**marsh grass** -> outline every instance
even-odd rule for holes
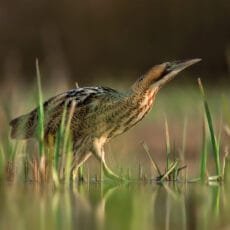
[[[204,89],[202,84],[201,79],[198,79],[198,83],[200,91],[202,97],[202,101],[204,108],[204,116],[202,128],[202,145],[200,157],[200,174],[198,178],[193,178],[187,181],[187,172],[184,176],[183,181],[196,182],[200,181],[204,182],[209,181],[221,181],[228,176],[226,175],[229,170],[229,155],[227,149],[223,161],[223,165],[221,170],[220,161],[220,153],[221,138],[222,118],[220,124],[218,138],[216,136],[213,125],[213,120]],[[155,160],[152,159],[148,146],[143,142],[143,147],[151,163],[153,169],[157,175],[156,180],[161,182],[166,181],[177,181],[179,174],[182,170],[188,167],[185,165],[180,167],[180,162],[184,162],[185,148],[186,137],[187,127],[187,119],[184,123],[183,133],[181,157],[181,161],[178,159],[175,159],[176,155],[175,148],[172,148],[170,142],[169,128],[168,121],[165,115],[165,138],[166,160],[166,164],[165,171],[162,175],[160,168]],[[209,146],[212,146],[212,150],[214,158],[215,168],[215,175],[209,176],[208,175],[207,167]],[[228,126],[225,126],[226,132],[228,134]],[[209,131],[210,136],[207,133],[207,128]],[[226,168],[226,161],[228,166]],[[226,103],[225,105],[225,111],[226,109]],[[174,158],[172,161],[172,155]]]
[[[181,171],[185,169],[186,169],[187,166],[185,165],[181,167],[180,165],[181,161],[178,159],[170,160],[170,140],[168,124],[166,117],[165,119],[165,125],[166,151],[166,162],[165,171],[163,174],[160,169],[160,168],[157,163],[153,158],[150,153],[149,149],[146,143],[144,141],[142,144],[146,154],[147,154],[149,160],[150,160],[152,168],[155,173],[155,178],[153,178],[151,179],[158,181],[156,182],[173,181],[178,181],[178,177]],[[185,141],[185,133],[183,133],[183,145],[184,145]],[[182,154],[183,156],[184,146],[182,146]],[[184,127],[184,132],[186,132],[186,130]],[[175,154],[173,154],[174,156],[175,159]]]
[[[84,184],[71,183],[74,157],[71,146],[72,140],[70,129],[70,125],[75,106],[73,103],[68,110],[65,104],[61,124],[55,139],[51,137],[48,144],[49,148],[45,146],[44,137],[44,122],[43,97],[39,67],[37,62],[38,97],[38,104],[40,108],[39,127],[37,137],[38,147],[30,149],[26,142],[8,140],[0,143],[0,182],[14,182],[0,187],[0,194],[2,198],[0,225],[0,229],[54,229],[61,228],[72,229],[81,227],[89,229],[201,229],[226,229],[229,225],[229,212],[230,158],[228,146],[224,148],[223,165],[218,175],[217,164],[215,162],[215,175],[208,177],[208,168],[210,161],[220,160],[221,153],[220,144],[222,137],[214,131],[213,125],[208,117],[212,115],[210,111],[207,98],[202,97],[203,105],[209,109],[209,114],[204,109],[202,128],[196,132],[202,132],[202,146],[200,152],[200,165],[199,178],[191,178],[186,167],[190,167],[190,162],[186,162],[186,145],[189,128],[189,118],[185,119],[183,125],[181,150],[177,150],[173,141],[171,125],[165,115],[164,126],[164,165],[160,164],[151,148],[143,141],[142,145],[148,161],[147,165],[137,158],[134,170],[130,165],[126,167],[118,167],[119,175],[124,176],[129,180],[142,183],[132,183],[120,185],[105,182],[103,172],[101,168],[99,174],[91,174],[91,169],[88,165],[80,167],[78,175],[78,181],[83,181],[79,178],[84,178]],[[210,158],[210,147],[216,146],[218,151],[218,157]],[[224,126],[226,134],[230,139],[229,124]],[[146,172],[146,167],[151,167],[151,177]],[[199,181],[206,182],[209,186],[204,185]],[[223,179],[224,186],[218,182]],[[212,129],[214,138],[209,134]],[[23,182],[23,186],[17,185]],[[217,142],[212,144],[213,139]]]
[[[39,153],[41,157],[43,156],[44,152],[44,116],[43,99],[41,83],[41,77],[40,72],[38,59],[36,59],[36,73],[37,77],[38,93],[38,127],[37,132],[39,143]]]
[[[210,134],[210,143],[211,141],[213,151],[215,166],[216,175],[209,178],[211,180],[215,179],[220,180],[221,180],[222,174],[221,175],[220,158],[220,137],[217,142],[217,138],[214,130],[212,118],[208,103],[204,89],[201,79],[199,77],[198,82],[198,83],[203,102],[205,113]],[[207,142],[205,125],[202,126],[204,126],[203,131],[203,144],[201,166],[201,178],[204,179],[204,175],[206,170],[207,152]]]
[[[8,181],[16,182],[20,181],[21,173],[24,181],[29,181],[38,182],[42,184],[47,183],[52,183],[57,187],[63,182],[68,186],[72,177],[72,161],[73,163],[72,139],[70,129],[71,122],[76,104],[73,102],[68,110],[65,106],[60,127],[57,133],[56,138],[52,136],[48,137],[48,143],[45,143],[45,136],[44,129],[45,117],[43,105],[43,96],[41,82],[41,76],[39,68],[38,60],[36,60],[37,85],[38,87],[37,99],[38,107],[38,124],[36,132],[36,135],[38,143],[38,155],[36,150],[31,154],[27,153],[28,149],[25,141],[13,141],[9,140],[5,145],[0,144],[0,179]]]
[[[72,176],[72,162],[74,161],[73,157],[72,144],[72,138],[70,130],[71,123],[73,116],[76,104],[77,103],[73,102],[68,110],[67,105],[64,106],[64,108],[60,127],[57,133],[57,137],[56,138],[52,136],[48,138],[48,148],[45,152],[44,143],[44,127],[39,127],[38,131],[39,141],[39,147],[40,151],[43,150],[44,154],[40,152],[40,166],[41,178],[43,178],[46,173],[45,171],[49,172],[48,178],[45,177],[47,181],[53,180],[54,184],[58,187],[63,180],[67,186],[71,180]],[[42,94],[40,76],[40,72],[37,64],[37,70],[39,90],[39,102],[40,119],[39,126],[44,126],[44,109],[40,107],[44,107],[40,100],[42,98]]]
[[[205,128],[206,124],[204,119],[203,121],[202,130],[202,147],[201,152],[200,169],[200,178],[202,182],[205,182],[206,177],[207,173],[207,161],[208,147],[208,143],[206,131],[206,126]]]
[[[74,155],[72,149],[72,138],[70,128],[71,122],[76,104],[72,103],[69,109],[65,104],[60,127],[55,137],[48,138],[48,143],[45,143],[45,136],[44,129],[45,117],[43,105],[43,96],[41,80],[41,75],[38,60],[36,60],[37,86],[38,122],[37,136],[38,146],[38,151],[28,154],[28,145],[24,142],[7,140],[9,142],[0,144],[0,179],[12,181],[30,181],[42,183],[52,183],[57,187],[64,183],[67,186],[69,186],[74,176]],[[190,182],[205,181],[218,181],[224,179],[224,181],[229,181],[230,161],[227,149],[223,158],[223,165],[222,170],[220,164],[220,153],[221,135],[219,134],[217,139],[214,129],[212,115],[209,107],[207,98],[200,78],[198,82],[204,108],[204,121],[201,129],[202,135],[202,146],[200,156],[200,167],[199,178],[189,178],[187,167],[185,164],[186,147],[187,129],[188,118],[185,119],[182,134],[182,146],[180,152],[176,149],[175,144],[171,145],[169,123],[166,116],[164,116],[165,148],[166,159],[164,169],[162,169],[152,155],[148,146],[144,141],[142,144],[148,160],[150,164],[149,165],[153,174],[149,177],[145,171],[145,167],[141,162],[137,162],[136,172],[138,172],[137,180],[142,181],[156,181],[162,183],[169,181]],[[93,180],[90,177],[90,169],[81,166],[77,174],[75,171],[75,176],[77,176],[79,181],[85,181],[88,183]],[[210,144],[212,147],[215,165],[215,175],[208,177],[207,167],[209,155],[209,148]],[[120,176],[125,177],[129,180],[134,180],[131,168],[123,168],[119,167]],[[93,181],[99,182],[104,181],[104,175],[101,165],[99,175],[97,173]],[[226,103],[225,104],[225,110],[228,110]]]

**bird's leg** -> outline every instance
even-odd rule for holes
[[[92,152],[97,159],[98,159],[101,164],[102,162],[103,170],[106,176],[114,180],[121,180],[122,178],[115,174],[107,165],[105,161],[105,153],[103,148],[104,147],[99,144],[99,141],[95,141],[93,147]]]
[[[79,178],[78,175],[79,177],[79,169],[82,164],[91,156],[91,152],[85,152],[81,154],[81,153],[78,152],[76,153],[75,154],[76,157],[74,157],[71,169],[71,176],[74,181],[78,176],[79,181],[80,179],[83,180],[85,179]]]
[[[102,146],[101,153],[102,153],[101,158],[103,169],[104,172],[106,176],[112,179],[114,179],[117,180],[115,179],[121,180],[121,177],[120,177],[111,170],[107,165],[105,159],[105,154],[104,149]]]
[[[71,179],[74,180],[78,177],[78,178],[80,182],[79,174],[78,172],[80,167],[92,154],[88,149],[87,151],[86,146],[89,146],[91,143],[91,139],[88,137],[83,137],[79,139],[78,140],[78,141],[73,144],[73,148],[74,154],[72,161],[71,170]]]

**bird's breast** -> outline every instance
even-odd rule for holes
[[[133,123],[135,123],[143,119],[145,115],[149,112],[152,107],[155,97],[155,91],[147,91],[145,95],[144,94],[143,99],[141,99],[137,108],[137,110],[136,115],[137,113],[136,119],[135,116],[132,122]]]
[[[126,104],[128,105],[122,109],[119,110],[119,112],[116,117],[115,121],[112,126],[108,133],[108,137],[111,138],[118,135],[123,133],[129,129],[144,118],[145,115],[149,112],[152,107],[156,93],[155,91],[148,91],[137,100],[135,101],[130,101],[130,104]]]

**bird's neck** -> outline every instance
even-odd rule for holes
[[[135,92],[131,91],[124,97],[114,105],[115,107],[110,115],[109,115],[111,127],[108,129],[107,136],[109,139],[122,133],[123,133],[132,127],[137,123],[143,119],[145,115],[149,112],[152,107],[154,100],[158,90],[154,89],[148,89],[148,90],[140,92]]]
[[[145,115],[149,112],[153,105],[158,89],[156,88],[152,89],[150,88],[144,91],[132,92],[129,97],[127,101],[128,105],[131,108],[133,108],[133,113],[136,114],[136,115],[133,122],[135,123],[141,120],[142,120]],[[135,121],[136,119],[136,122]]]
[[[145,90],[133,91],[131,91],[129,95],[129,99],[132,103],[142,107],[143,106],[151,106],[155,98],[155,97],[159,90],[158,88],[149,88]]]

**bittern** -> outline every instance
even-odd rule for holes
[[[167,62],[153,67],[135,82],[130,89],[126,93],[122,93],[107,87],[85,87],[73,89],[51,98],[43,104],[44,116],[44,139],[47,144],[50,136],[56,137],[61,124],[64,108],[69,112],[74,102],[75,105],[70,124],[70,130],[72,138],[72,147],[74,158],[73,167],[76,169],[88,159],[92,154],[102,163],[104,172],[109,177],[115,179],[120,179],[114,172],[110,170],[105,161],[105,156],[104,145],[114,137],[123,133],[132,127],[144,118],[144,117],[151,109],[157,93],[164,85],[175,77],[179,72],[201,60],[197,58],[184,61]],[[38,118],[39,120],[39,107],[29,113],[21,116],[11,121],[10,124],[12,126],[11,137],[18,139],[25,139],[37,137]]]

